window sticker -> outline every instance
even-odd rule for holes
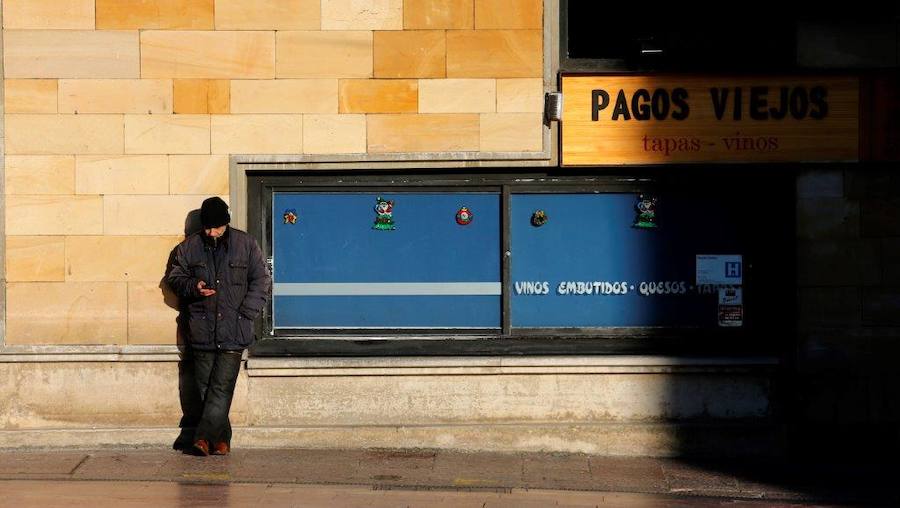
[[[385,200],[381,197],[377,197],[374,209],[376,213],[376,218],[372,229],[379,230],[395,230],[396,228],[393,219],[393,200]]]
[[[471,223],[474,217],[474,215],[468,207],[464,206],[457,211],[456,216],[456,220],[457,224],[465,226]]]
[[[540,227],[544,225],[548,222],[549,218],[546,213],[542,210],[537,210],[532,214],[531,221],[532,226],[536,227]]]
[[[742,292],[742,288],[719,288],[718,293],[718,324],[722,327],[739,327],[743,325],[743,313]]]
[[[638,202],[635,206],[635,208],[637,215],[632,226],[636,228],[645,229],[653,229],[658,227],[656,214],[657,198],[653,196],[648,196],[641,194],[638,199]]]

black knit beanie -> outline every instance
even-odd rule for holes
[[[228,211],[228,205],[220,198],[216,196],[204,200],[201,207],[200,215],[200,219],[204,229],[217,228],[225,225],[230,222],[230,215]]]

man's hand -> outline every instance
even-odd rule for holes
[[[208,297],[216,294],[216,290],[212,289],[206,289],[206,282],[201,280],[197,283],[197,288],[201,296]]]

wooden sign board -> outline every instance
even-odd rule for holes
[[[783,162],[806,161],[856,161],[859,157],[859,80],[851,77],[795,77],[773,76],[746,77],[692,76],[579,76],[562,77],[563,113],[561,124],[563,166],[592,165],[664,164],[699,162]]]

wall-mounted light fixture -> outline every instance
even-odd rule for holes
[[[558,121],[562,119],[563,103],[563,97],[561,92],[546,92],[544,98],[544,120],[547,125],[552,121]]]

